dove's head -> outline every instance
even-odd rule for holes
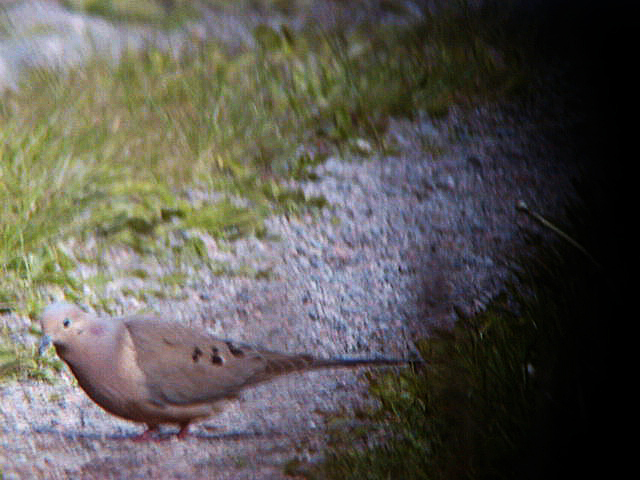
[[[45,308],[41,317],[41,323],[43,334],[39,348],[40,355],[44,353],[51,343],[53,343],[59,355],[64,358],[66,351],[75,344],[80,343],[85,339],[96,332],[92,332],[97,328],[93,324],[91,315],[72,304],[61,302],[54,303]]]

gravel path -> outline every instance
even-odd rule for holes
[[[308,195],[324,195],[331,205],[319,213],[298,218],[272,217],[267,222],[268,232],[280,240],[241,239],[225,249],[205,237],[211,259],[227,263],[232,270],[241,267],[270,272],[267,277],[217,275],[207,268],[192,268],[178,296],[142,301],[120,293],[125,286],[134,290],[155,287],[153,278],[172,273],[174,268],[121,248],[106,252],[106,273],[117,278],[105,287],[104,295],[117,299],[120,313],[147,308],[185,323],[204,326],[219,335],[290,351],[308,351],[320,355],[369,355],[410,356],[414,342],[435,326],[451,326],[458,312],[471,313],[480,309],[502,289],[509,276],[510,257],[525,249],[523,230],[537,232],[541,240],[547,234],[515,207],[522,200],[539,213],[553,217],[572,199],[571,180],[576,174],[568,162],[557,161],[564,154],[545,140],[557,126],[553,111],[543,120],[536,112],[505,106],[484,106],[472,112],[453,111],[439,122],[425,117],[413,123],[396,121],[389,129],[388,142],[396,146],[394,156],[353,159],[331,158],[317,169],[320,181],[299,183]],[[140,432],[142,427],[114,418],[92,403],[65,372],[57,385],[28,382],[0,386],[0,470],[5,478],[284,478],[282,463],[292,459],[313,460],[320,457],[329,435],[326,428],[328,417],[347,415],[369,406],[363,370],[347,371],[330,370],[290,376],[246,392],[241,401],[233,402],[218,416],[193,426],[191,439],[132,445],[128,437]],[[25,320],[6,314],[1,321],[21,336],[28,329]],[[122,278],[122,273],[135,267],[154,272],[150,279]],[[97,267],[84,266],[76,273],[88,279]],[[69,248],[91,250],[98,247],[89,243]],[[193,192],[205,197],[213,192]]]
[[[268,219],[269,232],[281,236],[281,241],[264,241],[251,238],[235,242],[233,253],[218,250],[210,241],[210,257],[271,272],[270,279],[214,275],[207,269],[195,269],[184,286],[182,299],[150,302],[146,307],[190,324],[207,326],[215,333],[284,350],[308,351],[323,355],[364,354],[411,355],[413,341],[434,326],[449,325],[455,319],[454,306],[469,313],[479,309],[500,290],[508,276],[508,257],[522,249],[521,228],[538,228],[514,209],[517,201],[523,199],[543,213],[551,213],[566,201],[569,174],[546,160],[544,148],[527,140],[534,132],[493,110],[480,110],[457,125],[455,115],[441,124],[397,124],[390,129],[402,148],[397,156],[356,161],[332,159],[318,169],[322,180],[302,185],[309,194],[324,194],[332,205],[317,216],[289,219],[279,216]],[[53,386],[29,382],[5,386],[1,389],[3,426],[0,435],[1,468],[6,477],[87,478],[283,478],[282,463],[294,457],[306,460],[318,458],[328,435],[325,426],[328,414],[348,414],[369,405],[362,371],[327,371],[291,376],[246,392],[241,402],[232,402],[221,415],[193,427],[194,436],[184,442],[172,441],[133,446],[127,438],[141,431],[141,427],[113,418],[93,404],[65,373],[63,382]],[[113,272],[142,267],[170,273],[168,265],[152,265],[128,251],[110,251],[107,263]],[[443,145],[446,153],[436,158],[421,148],[424,131]],[[475,119],[482,128],[451,144],[446,133],[456,126],[468,129]],[[144,308],[136,299],[119,295],[122,312]],[[114,294],[125,285],[145,287],[145,280],[134,278],[115,281]]]

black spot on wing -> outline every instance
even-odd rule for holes
[[[238,357],[243,357],[245,354],[243,350],[236,346],[231,342],[227,340],[226,344],[229,349],[230,353],[235,357],[240,358]]]
[[[192,355],[192,359],[194,363],[197,363],[200,357],[203,353],[200,349],[200,348],[196,346],[193,351]]]
[[[219,355],[219,351],[217,347],[213,346],[211,348],[211,363],[215,365],[221,365],[225,362],[224,361],[223,357]]]

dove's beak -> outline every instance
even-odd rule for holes
[[[41,339],[38,350],[40,356],[43,356],[47,349],[48,349],[52,342],[52,340],[50,336],[46,334],[44,334]]]

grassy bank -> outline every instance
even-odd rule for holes
[[[542,250],[522,263],[517,287],[476,317],[459,320],[453,330],[438,332],[419,346],[427,365],[422,369],[372,378],[371,392],[383,405],[371,418],[385,424],[384,431],[377,433],[391,438],[376,446],[353,448],[354,440],[372,438],[372,431],[335,432],[333,446],[325,463],[308,470],[300,469],[308,478],[388,479],[392,478],[415,479],[554,478],[603,467],[605,447],[599,446],[602,422],[608,415],[600,409],[605,405],[608,361],[603,356],[610,346],[608,319],[618,308],[610,278],[580,251],[567,244],[559,244]]]
[[[627,317],[621,306],[631,297],[625,296],[623,272],[632,250],[625,250],[623,239],[628,237],[625,211],[631,205],[623,200],[626,170],[612,160],[624,157],[618,117],[628,91],[610,83],[617,64],[606,52],[627,49],[625,30],[618,26],[624,14],[621,3],[608,10],[595,6],[590,10],[566,1],[561,5],[550,2],[538,17],[525,20],[542,29],[544,40],[526,61],[545,60],[545,74],[562,72],[564,86],[553,84],[549,97],[568,110],[560,110],[578,122],[559,116],[555,134],[559,150],[577,157],[585,175],[576,185],[581,200],[552,222],[562,230],[549,245],[539,246],[529,255],[512,259],[517,279],[503,297],[496,299],[482,315],[460,319],[451,331],[438,332],[419,346],[427,366],[414,372],[372,378],[371,390],[383,407],[366,418],[386,422],[381,430],[336,431],[325,463],[309,467],[292,461],[289,469],[308,478],[363,479],[503,479],[577,478],[585,476],[609,476],[618,470],[615,453],[619,419],[628,418],[616,372],[627,369],[619,340]],[[608,35],[591,39],[594,26]]]

